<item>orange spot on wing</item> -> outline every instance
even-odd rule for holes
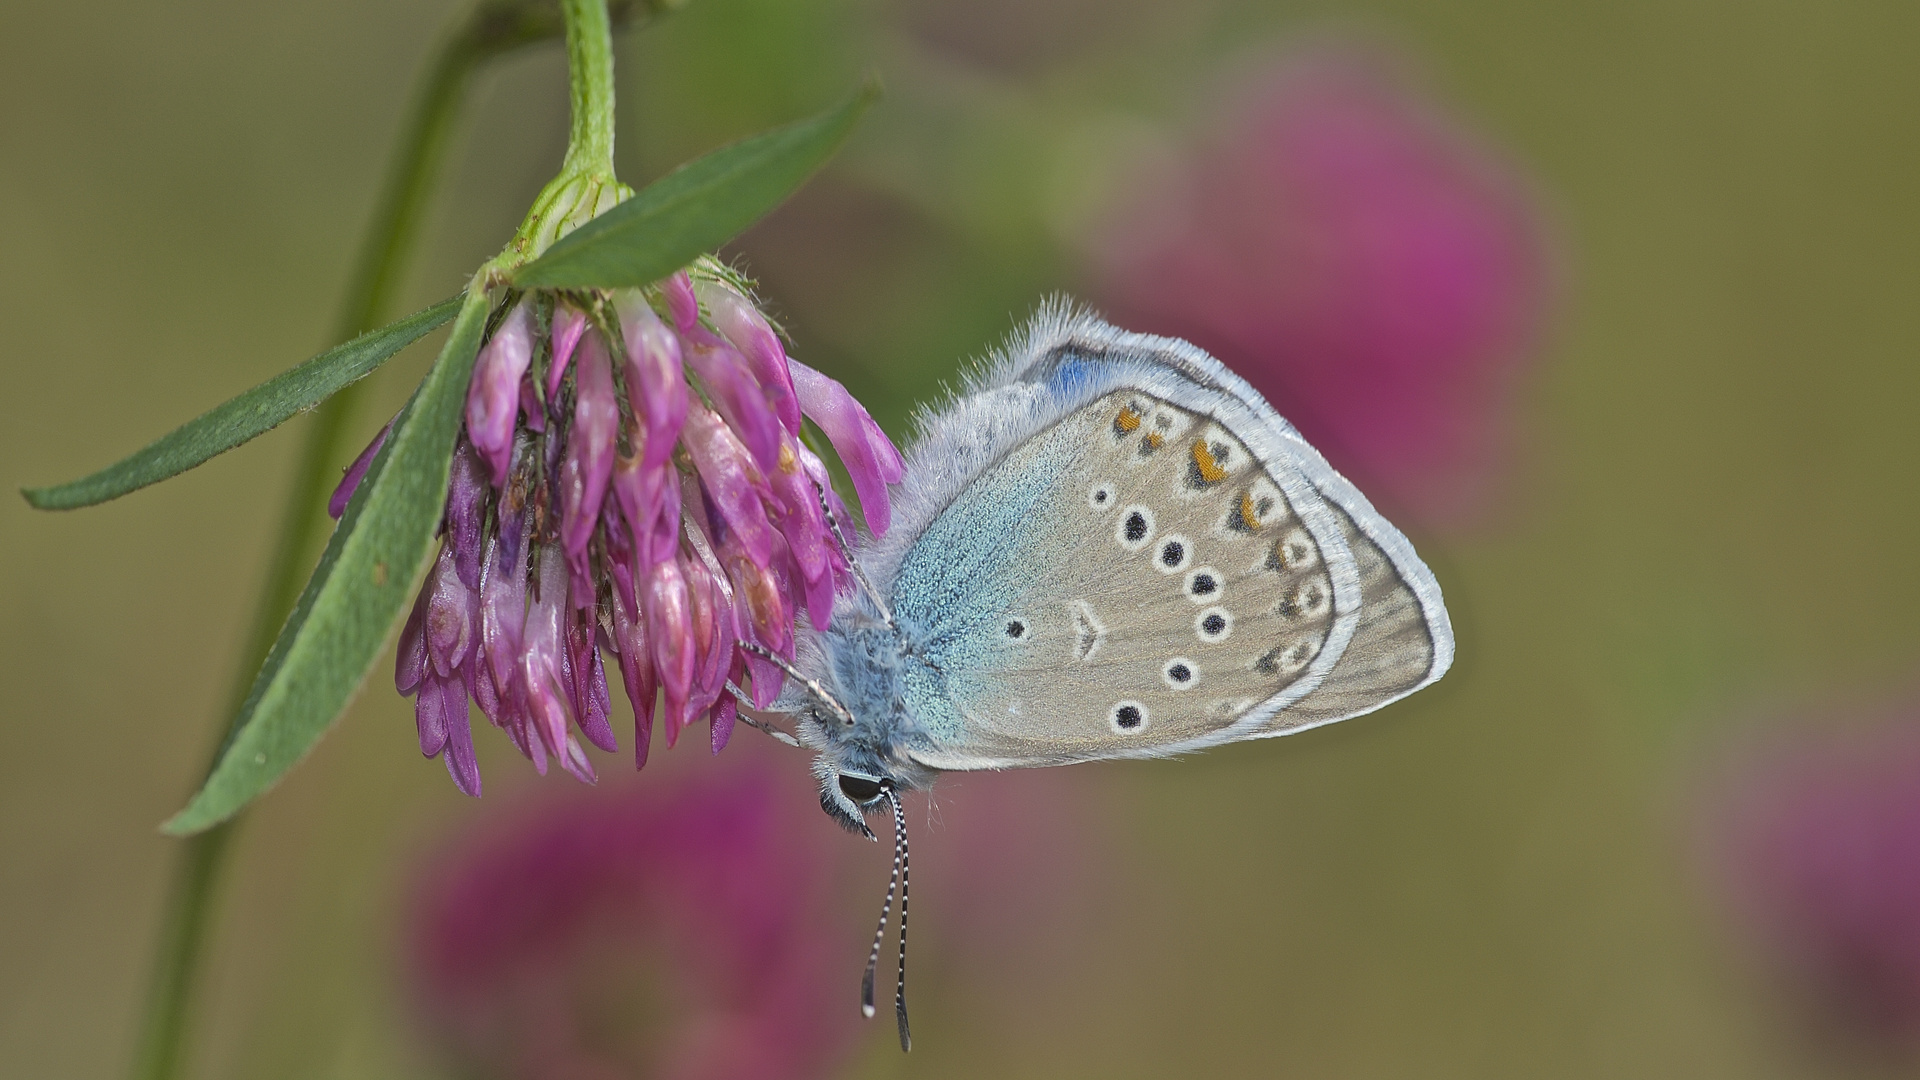
[[[1203,439],[1196,439],[1192,444],[1192,457],[1202,479],[1208,483],[1215,483],[1225,479],[1229,474],[1219,466]]]
[[[1157,450],[1164,444],[1164,437],[1158,432],[1150,432],[1144,438],[1143,442],[1148,450]]]
[[[1251,491],[1243,492],[1240,509],[1240,513],[1243,523],[1250,529],[1256,530],[1262,527],[1257,515]]]
[[[1131,433],[1140,427],[1142,420],[1141,416],[1130,406],[1125,406],[1115,419],[1114,424],[1115,430],[1122,434]]]

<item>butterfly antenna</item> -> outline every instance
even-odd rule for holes
[[[815,485],[821,509],[839,550],[856,582],[869,598],[879,611],[889,628],[897,632],[898,626],[889,607],[879,591],[870,580],[855,555],[830,505],[825,488],[816,481]]]
[[[875,1016],[874,989],[879,957],[896,890],[899,894],[901,903],[899,967],[896,991],[896,1015],[903,1052],[911,1048],[905,1000],[908,852],[903,808],[891,784],[883,784],[882,790],[892,809],[895,827],[895,851],[889,883],[862,982],[862,1014],[869,1019]]]
[[[900,875],[900,908],[898,969],[896,989],[896,1018],[902,1053],[910,1051],[911,1038],[906,1001],[907,932],[908,922],[908,895],[910,864],[905,815],[901,802],[890,785],[885,791],[893,809],[899,851]]]
[[[822,702],[848,726],[854,725],[855,720],[851,712],[817,681],[804,675],[786,660],[758,643],[739,639],[735,645],[740,649],[757,656],[781,668],[788,677],[803,685],[810,693]]]

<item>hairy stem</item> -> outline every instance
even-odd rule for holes
[[[614,83],[611,27],[606,0],[561,0],[568,58],[571,116],[569,145],[561,173],[613,176],[614,127]]]
[[[449,28],[421,79],[343,299],[336,337],[341,341],[378,326],[390,307],[417,244],[426,210],[475,71],[488,60],[566,31],[572,66],[591,65],[592,77],[574,76],[574,132],[568,162],[579,152],[587,162],[605,161],[610,175],[612,144],[612,63],[608,12],[601,1],[564,0],[564,23],[551,0],[481,0]],[[133,1072],[137,1080],[171,1080],[181,1074],[219,875],[240,816],[185,839],[165,909]],[[319,407],[307,425],[269,569],[227,704],[227,716],[236,716],[257,671],[294,602],[331,524],[323,509],[342,462],[355,449],[344,442],[365,382],[348,387]],[[622,15],[637,5],[618,3]]]
[[[628,198],[633,192],[615,178],[613,159],[614,135],[614,91],[610,12],[606,0],[559,0],[568,54],[571,115],[569,145],[560,171],[538,194],[514,237],[485,269],[489,275],[503,275],[537,257],[562,236]],[[677,6],[681,0],[650,0],[647,10],[663,10]],[[615,15],[625,15],[627,6],[615,3]]]

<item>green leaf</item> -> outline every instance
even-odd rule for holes
[[[462,302],[457,296],[322,353],[220,405],[115,464],[82,479],[55,486],[23,489],[22,493],[32,506],[45,510],[75,509],[108,501],[186,471],[273,428],[300,411],[310,409],[353,382],[370,373],[396,353],[452,318]]]
[[[818,116],[741,140],[680,167],[623,203],[557,241],[546,252],[514,273],[514,283],[521,288],[602,288],[646,286],[674,272],[737,235],[785,199],[835,152],[880,91],[871,81],[844,104]]]
[[[435,364],[401,414],[342,517],[318,565],[275,642],[206,781],[186,807],[162,827],[174,836],[194,833],[226,819],[270,787],[305,754],[343,712],[382,651],[430,557],[445,501],[453,446],[461,422],[466,390],[488,314],[487,294],[475,283]]]

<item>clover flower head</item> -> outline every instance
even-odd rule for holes
[[[802,418],[812,418],[847,466],[870,530],[883,535],[890,519],[887,487],[901,478],[903,458],[864,408],[836,381],[793,360],[736,276],[705,261],[648,289],[525,292],[503,311],[475,361],[450,476],[440,550],[400,637],[395,678],[400,693],[413,696],[422,753],[443,758],[459,790],[478,796],[481,784],[468,727],[468,700],[544,773],[550,759],[586,783],[596,778],[582,741],[615,752],[605,656],[611,655],[635,709],[635,762],[644,765],[655,720],[672,746],[687,726],[705,718],[715,753],[726,744],[737,717],[736,689],[758,708],[778,697],[784,671],[765,656],[792,658],[798,617],[824,630],[837,596],[853,579],[834,529],[852,518],[835,493],[825,463],[808,445]],[[344,508],[386,435],[385,429],[344,477],[330,508]]]

